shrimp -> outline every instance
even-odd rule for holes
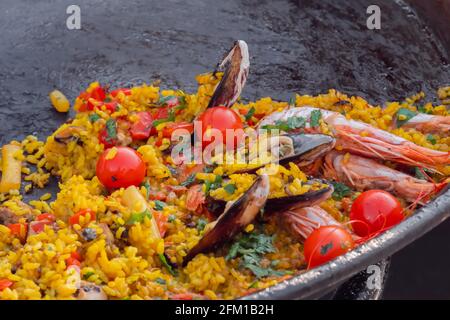
[[[257,126],[258,130],[264,129],[265,125],[272,125],[280,122],[284,122],[291,118],[295,118],[303,117],[307,122],[306,130],[311,131],[312,129],[309,123],[313,111],[320,111],[322,119],[330,128],[337,141],[336,146],[342,150],[372,158],[402,163],[412,166],[424,167],[438,173],[440,168],[450,163],[450,152],[444,152],[433,150],[417,145],[412,142],[388,132],[359,121],[348,119],[339,113],[312,107],[296,107],[273,113],[263,118]]]
[[[381,189],[395,194],[400,197],[405,199],[410,202],[416,202],[423,204],[423,200],[443,187],[446,184],[436,184],[422,180],[383,165],[374,160],[355,155],[341,153],[334,151],[326,155],[324,163],[324,176],[329,179],[333,179],[347,184],[361,191],[373,189]]]
[[[450,116],[429,115],[429,114],[420,113],[410,119],[404,124],[403,123],[402,128],[412,128],[424,133],[446,134],[450,134]]]

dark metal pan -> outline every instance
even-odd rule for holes
[[[450,84],[448,21],[450,17],[450,0],[421,1],[381,0],[376,1],[381,10],[382,22],[380,30],[368,30],[366,9],[374,1],[290,0],[265,1],[251,0],[211,1],[197,0],[146,1],[142,0],[76,1],[81,9],[81,30],[67,30],[66,25],[66,9],[73,1],[2,0],[0,6],[0,144],[35,132],[42,139],[70,117],[56,113],[50,106],[47,95],[55,86],[73,100],[89,82],[97,80],[117,87],[161,79],[165,87],[195,91],[195,75],[212,69],[217,61],[235,39],[245,39],[249,45],[251,56],[250,76],[242,98],[251,100],[266,96],[286,101],[292,92],[315,94],[334,88],[349,94],[363,96],[373,103],[402,99],[421,90],[432,97],[437,87]],[[398,226],[328,264],[245,298],[250,299],[312,298],[321,296],[334,289],[368,265],[384,259],[441,223],[450,213],[450,191],[447,190],[431,203]],[[360,274],[335,292],[335,298],[348,298],[351,291],[356,293],[353,298],[378,298],[380,292],[371,293],[360,286],[365,280]],[[39,189],[29,197],[40,197]]]

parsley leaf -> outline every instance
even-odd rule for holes
[[[163,265],[168,271],[171,275],[175,276],[176,274],[175,270],[173,270],[172,266],[168,263],[166,258],[164,254],[160,254],[158,255],[160,260]]]
[[[141,186],[144,186],[146,190],[146,196],[147,200],[149,198],[150,190],[150,185],[148,181],[146,181],[142,183]]]
[[[198,218],[197,225],[197,230],[199,231],[203,231],[208,223],[208,221],[202,218],[200,218],[199,220]]]
[[[106,127],[106,131],[107,135],[106,139],[108,142],[112,142],[115,138],[116,140],[117,134],[116,121],[113,119],[111,118],[107,120],[105,125]]]
[[[166,284],[166,280],[163,279],[158,277],[158,279],[157,277],[154,281],[159,284],[164,285]]]
[[[159,125],[163,123],[170,122],[176,121],[175,120],[175,114],[172,108],[171,110],[170,108],[169,113],[167,118],[157,119],[159,120],[154,120],[152,124],[153,127],[157,127]]]
[[[251,107],[245,116],[245,121],[249,121],[253,116],[255,112],[255,108],[253,107]]]
[[[220,186],[222,182],[222,176],[218,175],[216,175],[214,182],[206,181],[205,180],[205,185],[206,189],[205,192],[207,194],[210,192],[208,191],[214,190],[220,187]]]
[[[322,116],[322,115],[320,110],[314,110],[311,112],[310,123],[311,127],[315,127],[319,126],[319,122]]]
[[[437,141],[436,142],[436,138],[431,134],[428,134],[426,138],[432,145],[435,145]]]
[[[150,219],[152,219],[152,215],[150,211],[147,208],[144,212],[140,213],[136,213],[132,214],[130,218],[128,219],[127,224],[132,225],[132,224],[141,223],[144,221],[145,217],[147,217]]]
[[[91,114],[89,117],[89,121],[92,123],[94,123],[101,118],[100,117],[98,114],[94,113],[95,114]]]
[[[234,193],[236,190],[237,189],[235,185],[233,184],[228,184],[222,188],[229,194],[234,194]]]
[[[195,173],[191,174],[190,174],[185,181],[181,182],[180,185],[186,187],[192,184],[193,183],[194,183],[196,175]]]
[[[262,126],[262,129],[271,130],[277,129],[281,131],[288,131],[301,128],[304,128],[306,124],[306,119],[303,117],[291,117],[286,121],[282,121],[280,120],[276,121],[274,125],[266,125]]]
[[[177,217],[175,216],[177,215],[171,214],[168,216],[168,222],[172,222],[176,220]]]
[[[330,183],[333,185],[334,189],[332,196],[333,199],[336,200],[340,200],[344,197],[349,196],[351,193],[351,189],[346,185],[342,183],[333,181]]]
[[[275,252],[275,248],[273,245],[273,237],[262,233],[258,234],[253,233],[243,236],[231,246],[225,260],[233,259],[237,257],[241,257],[240,266],[250,270],[257,278],[261,278],[269,276],[279,276],[285,274],[285,271],[274,270],[270,267],[262,267],[260,264],[264,254]]]
[[[87,273],[83,274],[83,278],[84,280],[88,280],[91,276],[95,274],[94,272],[85,272]]]
[[[412,118],[418,114],[406,108],[401,108],[397,111],[396,116],[396,120],[397,128],[400,127],[406,123]]]
[[[163,210],[163,209],[166,205],[166,203],[162,201],[158,200],[156,200],[154,201],[155,205],[155,210],[159,211]]]

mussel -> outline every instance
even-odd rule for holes
[[[304,167],[309,165],[332,150],[335,144],[335,140],[332,136],[321,134],[312,134],[294,133],[277,136],[269,136],[266,143],[267,147],[274,156],[271,162],[277,162],[282,165],[292,162],[296,164],[300,167]],[[235,173],[252,173],[269,163],[261,163],[259,166],[241,170]]]
[[[249,71],[249,65],[250,67],[248,47],[245,41],[239,40],[234,42],[234,45],[220,63],[218,64],[214,73],[221,71],[224,71],[223,77],[217,86],[210,101],[209,100],[208,108],[218,106],[222,106],[231,107],[239,97],[245,84]]]
[[[194,257],[199,253],[210,252],[222,244],[230,240],[244,228],[253,221],[264,206],[269,195],[269,180],[267,175],[262,175],[257,177],[253,184],[242,196],[227,206],[224,211],[214,223],[214,225],[208,230],[205,233],[198,243],[189,251],[182,264],[185,265]]]

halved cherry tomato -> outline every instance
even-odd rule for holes
[[[115,154],[110,160],[108,156],[111,149],[105,150],[98,160],[96,167],[96,174],[102,184],[108,189],[125,188],[132,185],[139,186],[142,182],[146,174],[146,166],[140,155],[134,149],[127,147],[114,147],[117,149]]]
[[[88,213],[89,215],[89,222],[92,221],[96,220],[96,212],[90,209],[83,209],[81,210],[80,210],[69,218],[69,223],[70,225],[79,224],[80,222],[80,217],[84,217],[86,220]]]
[[[219,106],[217,107],[209,108],[200,115],[198,119],[201,123],[202,131],[202,141],[203,147],[205,147],[214,141],[215,137],[208,133],[209,129],[215,129],[219,130],[222,135],[222,142],[226,144],[227,142],[227,138],[226,133],[227,129],[231,130],[234,135],[234,140],[233,147],[235,148],[238,142],[238,138],[239,132],[235,130],[243,129],[243,124],[241,119],[237,113],[231,109],[223,106]],[[242,134],[244,132],[241,130]]]
[[[398,200],[394,196],[387,192],[382,190],[370,190],[362,193],[356,198],[352,205],[350,212],[350,219],[352,222],[352,227],[355,233],[360,236],[367,236],[375,233],[383,229],[389,228],[401,222],[404,218],[402,206]]]
[[[71,254],[71,256],[74,260],[75,259],[79,261],[82,261],[82,257],[81,256],[77,251],[73,251]]]
[[[166,200],[167,196],[166,195],[163,191],[158,191],[156,192],[151,192],[149,195],[149,199],[152,200],[158,200],[162,201]]]
[[[130,133],[134,141],[135,140],[141,140],[148,139],[150,136],[152,130],[153,118],[150,112],[140,112],[136,114],[139,119],[134,123],[132,125],[130,129]]]
[[[103,108],[104,107],[106,111],[110,112],[111,113],[115,112],[117,108],[117,102],[114,101],[110,102],[104,102],[100,104],[95,108],[98,109],[102,110]]]
[[[25,235],[26,235],[28,224],[22,223],[16,223],[12,224],[9,224],[8,227],[10,230],[12,235],[21,237]]]
[[[14,283],[14,282],[8,279],[4,278],[2,279],[0,279],[0,291],[2,291],[6,289],[11,287]]]
[[[52,222],[56,220],[56,217],[52,214],[48,213],[45,213],[38,215],[36,218],[37,221],[43,221],[47,220],[48,221],[52,221]]]
[[[118,144],[118,139],[116,138],[112,138],[109,136],[106,128],[105,128],[100,131],[98,136],[99,142],[103,144],[105,149],[113,147]]]
[[[110,93],[112,97],[116,97],[120,92],[124,93],[126,95],[131,95],[131,89],[127,88],[120,88],[116,89],[110,92]]]
[[[194,131],[194,125],[193,123],[185,122],[179,122],[177,123],[173,123],[169,124],[163,128],[162,133],[163,137],[168,138],[170,139],[172,135],[175,130],[182,129],[187,130],[191,135]]]
[[[96,86],[90,93],[90,97],[96,100],[100,101],[104,101],[106,97],[106,93],[104,89],[100,86]]]
[[[304,244],[304,256],[309,268],[315,267],[325,263],[343,254],[352,249],[355,245],[351,234],[342,227],[334,225],[330,225],[328,226],[322,226],[313,231],[306,240]]]

